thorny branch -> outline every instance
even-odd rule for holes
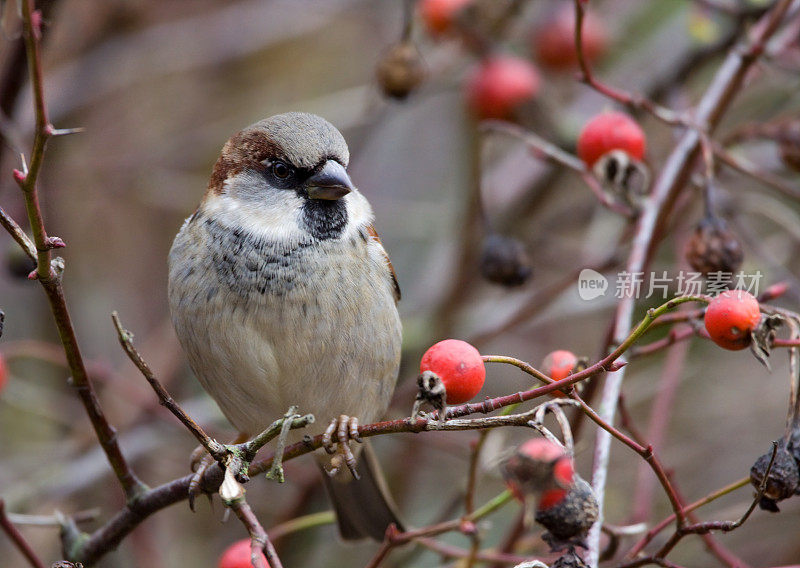
[[[41,13],[33,9],[33,0],[24,0],[22,4],[23,32],[36,114],[36,123],[29,167],[23,163],[22,170],[14,170],[14,176],[23,194],[29,223],[32,231],[37,267],[34,275],[45,291],[65,353],[71,374],[70,382],[82,402],[100,443],[129,501],[133,501],[147,490],[146,486],[138,479],[125,458],[118,444],[115,430],[109,423],[101,407],[83,360],[62,287],[63,259],[51,259],[51,249],[65,246],[62,240],[47,235],[40,206],[37,180],[43,163],[45,147],[49,138],[58,133],[48,121],[43,88],[41,58],[39,41],[41,36]],[[3,225],[28,254],[32,253],[30,242],[15,222],[3,212],[1,216]]]
[[[650,198],[646,202],[637,226],[626,269],[631,274],[644,271],[657,245],[660,230],[671,212],[673,204],[691,172],[703,138],[695,127],[685,131],[656,178]],[[695,109],[694,122],[710,134],[719,122],[741,85],[748,70],[762,52],[767,41],[777,29],[790,5],[792,0],[779,0],[771,10],[764,15],[750,31],[746,40],[733,48],[724,61]],[[611,435],[601,428],[598,432],[595,446],[592,484],[600,504],[600,520],[591,530],[589,536],[589,564],[594,567],[598,562],[600,547],[600,527],[603,517],[603,504],[607,476]],[[604,385],[599,414],[608,424],[613,422],[621,387],[625,374],[624,368],[618,373],[610,375]],[[631,295],[620,301],[616,312],[614,337],[618,341],[630,333],[635,298]],[[583,9],[579,0],[576,0],[576,10],[580,13]],[[677,515],[681,504],[672,503]]]
[[[672,333],[668,342],[630,349],[663,313],[686,301],[706,302],[704,296],[675,299],[651,311],[638,326],[632,328],[633,298],[627,298],[620,303],[615,320],[616,349],[589,368],[556,382],[528,364],[508,357],[486,356],[486,361],[513,364],[546,385],[484,402],[449,408],[447,422],[410,418],[361,426],[358,433],[364,437],[401,432],[414,433],[438,430],[482,430],[504,426],[530,427],[536,409],[524,413],[465,419],[469,415],[507,409],[557,390],[566,390],[587,416],[599,425],[594,476],[595,487],[602,503],[610,435],[636,451],[651,466],[671,503],[674,514],[652,530],[631,552],[638,553],[673,520],[677,528],[667,543],[653,556],[635,559],[629,566],[650,562],[666,566],[674,566],[664,558],[683,536],[737,528],[748,518],[757,500],[738,521],[688,524],[689,512],[732,489],[726,488],[691,505],[684,507],[667,474],[650,447],[630,438],[612,425],[624,373],[622,355],[646,354],[685,337]],[[42,84],[41,57],[39,51],[41,16],[33,9],[33,0],[23,0],[24,36],[36,112],[36,128],[29,164],[14,172],[23,194],[33,240],[0,208],[0,223],[36,263],[35,277],[46,291],[72,375],[71,381],[85,407],[100,442],[126,494],[127,505],[90,536],[78,532],[73,522],[64,522],[65,548],[71,558],[91,563],[110,550],[148,516],[187,497],[190,475],[149,490],[139,481],[121,453],[113,427],[106,420],[84,366],[61,286],[62,260],[52,258],[50,250],[64,246],[63,241],[46,233],[36,185],[48,138],[68,131],[56,131],[48,120]],[[758,58],[788,8],[790,0],[781,0],[752,30],[749,41],[731,52],[699,104],[692,120],[641,97],[617,90],[597,80],[583,57],[581,28],[585,2],[576,0],[576,40],[583,82],[621,104],[644,109],[667,124],[687,129],[654,185],[654,191],[638,223],[634,245],[626,266],[630,272],[643,270],[657,245],[661,230],[701,148],[711,164],[714,156],[724,163],[794,196],[797,192],[747,167],[710,141],[710,135],[753,62]],[[388,531],[385,542],[369,566],[378,566],[394,547],[414,541],[455,557],[466,557],[470,566],[474,561],[517,562],[515,556],[454,549],[431,541],[429,537],[456,530],[468,535],[475,531],[474,522],[496,510],[511,499],[506,491],[479,508],[474,508],[474,490],[479,444],[473,453],[466,516],[413,531]],[[160,402],[178,418],[220,463],[227,463],[232,449],[213,440],[173,400],[132,344],[130,334],[123,329],[115,313],[114,322],[123,348],[157,393]],[[265,531],[245,501],[242,495],[229,495],[225,500],[250,532],[254,552],[263,549],[272,568],[280,568],[280,562]],[[522,138],[542,156],[577,171],[597,194],[597,183],[582,163],[548,143],[503,124],[488,124],[486,128],[502,130]],[[250,465],[250,476],[280,465],[280,459],[291,459],[322,447],[321,435],[285,449],[281,445],[272,456]],[[578,382],[605,372],[611,372],[598,413],[569,388]],[[286,426],[300,427],[311,420],[289,414],[255,439],[237,448],[253,459],[256,451]],[[211,468],[202,477],[204,491],[215,491],[223,481],[223,469]],[[0,524],[27,557],[26,544],[18,540],[0,502]],[[791,348],[792,368],[796,375],[797,343],[794,337],[777,344]],[[31,551],[30,563],[37,568],[43,565]],[[465,230],[464,241],[471,239],[470,230]]]
[[[447,422],[441,423],[436,419],[411,418],[358,426],[360,437],[367,437],[395,433],[418,433],[430,431],[481,430],[506,426],[532,427],[529,423],[534,416],[536,409],[524,413],[467,419],[461,417],[476,413],[487,414],[496,410],[540,397],[555,390],[568,390],[569,386],[601,372],[619,369],[617,360],[640,338],[659,317],[680,305],[689,302],[708,302],[705,296],[685,296],[668,301],[658,308],[650,309],[641,322],[621,344],[608,356],[583,370],[558,381],[554,381],[527,363],[509,357],[485,356],[486,360],[512,364],[546,384],[542,387],[473,404],[467,404],[449,408]],[[191,475],[149,490],[133,505],[127,505],[102,527],[89,535],[80,533],[77,529],[65,532],[65,548],[71,551],[71,559],[91,564],[118,544],[125,536],[150,515],[165,507],[188,498]],[[281,455],[284,461],[306,454],[322,447],[324,435],[320,434],[311,439],[288,446]],[[202,475],[201,490],[211,493],[218,489],[222,481],[222,469],[210,468]],[[250,477],[271,469],[277,456],[273,455],[251,464],[248,471]],[[631,441],[607,423],[600,421],[601,427],[610,428],[619,439],[640,453],[647,454],[648,450]],[[138,366],[149,369],[130,343],[129,336],[123,334],[123,346]],[[159,395],[171,398],[150,371],[144,375]],[[649,464],[658,469],[658,463],[648,454]],[[592,410],[582,402],[583,411]],[[475,510],[475,515],[484,510],[485,506]],[[281,426],[276,423],[271,428],[279,430]],[[590,417],[597,421],[596,415],[591,411]]]

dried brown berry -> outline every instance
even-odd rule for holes
[[[421,84],[425,77],[425,67],[419,52],[414,44],[409,41],[404,41],[392,47],[382,58],[379,62],[376,71],[377,80],[381,89],[386,96],[397,99],[404,99]]]
[[[495,234],[486,237],[480,261],[480,270],[482,275],[486,280],[509,287],[519,286],[525,283],[533,274],[529,257],[523,244],[516,239]]]
[[[551,564],[549,568],[589,568],[589,565],[577,554],[573,551],[568,551]]]
[[[693,269],[705,275],[716,272],[731,273],[737,272],[742,264],[744,255],[741,243],[735,233],[728,229],[726,224],[723,220],[716,218],[706,218],[699,223],[687,244],[685,253],[687,261]]]
[[[797,463],[791,453],[787,451],[785,441],[780,441],[767,480],[766,488],[760,505],[763,510],[778,511],[776,503],[795,495],[800,484],[800,474]],[[750,479],[753,486],[758,488],[762,482],[772,459],[773,450],[770,450],[756,460],[750,471]]]
[[[781,159],[787,167],[796,171],[800,171],[800,120],[794,120],[785,123],[779,132],[778,140],[780,155]]]
[[[571,487],[565,498],[557,504],[549,508],[537,510],[536,521],[543,525],[548,531],[542,537],[555,551],[576,546],[586,547],[584,539],[592,525],[597,521],[599,513],[597,500],[590,485],[576,474]]]

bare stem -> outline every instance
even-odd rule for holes
[[[652,193],[638,221],[626,269],[629,274],[643,272],[657,244],[657,237],[672,209],[673,203],[691,173],[701,142],[701,135],[696,127],[686,130],[665,163],[653,186]],[[695,110],[695,123],[702,126],[704,131],[710,134],[717,125],[741,86],[747,72],[763,51],[766,43],[781,22],[792,0],[780,0],[751,28],[747,39],[730,51]],[[608,468],[611,437],[607,430],[599,430],[595,446],[592,484],[600,505],[600,519],[590,531],[588,539],[589,548],[588,565],[597,566],[600,549],[600,529]],[[625,373],[624,369],[606,378],[598,414],[609,424],[613,423],[618,399]],[[618,341],[629,334],[635,301],[633,295],[620,301],[615,315],[614,336]],[[583,7],[580,1],[575,0],[577,15],[580,20]],[[580,22],[576,22],[576,34],[580,36]],[[585,73],[587,68],[584,61],[581,66]]]
[[[85,366],[63,292],[61,275],[64,262],[60,259],[51,260],[51,249],[63,245],[62,241],[47,236],[40,207],[37,186],[37,179],[42,166],[46,142],[54,132],[48,121],[43,89],[41,57],[39,40],[41,36],[41,14],[33,9],[33,0],[23,0],[22,5],[23,29],[36,116],[36,125],[29,167],[15,173],[15,177],[23,193],[28,219],[33,235],[37,265],[36,276],[46,293],[72,376],[70,382],[82,402],[100,443],[129,501],[134,500],[146,490],[146,486],[138,479],[123,455],[117,441],[116,432],[105,417]],[[11,226],[11,233],[27,253],[31,254],[30,243]],[[9,230],[9,223],[3,222],[4,227]]]
[[[123,328],[116,310],[111,315],[118,337],[121,346],[130,359],[143,375],[157,395],[161,405],[165,407],[180,420],[180,421],[215,459],[220,458],[227,453],[225,447],[211,438],[192,418],[187,415],[158,380],[141,355],[132,344],[133,334]]]
[[[22,553],[33,568],[45,568],[44,563],[38,557],[33,549],[14,525],[8,518],[5,511],[5,502],[0,498],[0,528],[6,533],[18,550]]]

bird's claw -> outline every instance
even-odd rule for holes
[[[323,446],[328,454],[335,454],[331,461],[331,468],[327,473],[332,477],[338,474],[345,465],[355,479],[360,478],[356,468],[356,460],[350,445],[351,439],[361,444],[362,440],[358,431],[358,418],[342,415],[332,421],[323,434]]]
[[[201,485],[202,479],[205,473],[215,462],[211,455],[205,452],[204,446],[199,446],[191,453],[191,470],[193,474],[188,487],[188,501],[191,512],[195,512],[195,498],[202,493]],[[208,494],[209,500],[211,496]]]

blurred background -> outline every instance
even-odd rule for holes
[[[402,0],[107,0],[52,0],[36,3],[45,10],[44,71],[50,119],[57,128],[84,127],[84,133],[51,139],[39,188],[48,233],[64,238],[65,288],[78,336],[105,409],[140,477],[152,487],[187,474],[194,440],[164,408],[118,346],[109,314],[116,309],[145,358],[183,408],[221,440],[235,434],[192,376],[170,325],[166,299],[166,255],[179,226],[198,204],[222,144],[244,126],[279,112],[298,110],[320,114],[342,130],[351,148],[351,177],[374,206],[378,229],[395,267],[403,293],[404,361],[391,417],[409,415],[420,354],[432,343],[450,336],[472,341],[483,353],[513,355],[537,365],[553,349],[568,349],[593,361],[602,356],[614,308],[613,283],[626,258],[630,236],[628,219],[603,207],[576,173],[540,160],[510,136],[477,133],[476,111],[467,107],[467,83],[486,52],[512,54],[538,67],[539,91],[515,116],[518,122],[566,150],[574,151],[577,134],[588,118],[615,105],[575,80],[575,67],[548,64],[536,41],[570,2],[563,0],[491,0],[480,17],[494,23],[487,42],[470,42],[439,31]],[[31,268],[9,236],[0,234],[0,306],[7,314],[0,349],[11,373],[0,397],[0,493],[9,512],[43,515],[98,509],[98,518],[80,526],[91,532],[124,503],[79,402],[69,387],[55,328],[40,287],[24,277]],[[746,352],[725,352],[706,340],[696,339],[631,363],[623,390],[633,424],[645,433],[666,357],[686,358],[658,450],[688,502],[747,475],[752,464],[783,431],[789,391],[785,352],[773,355],[771,374]],[[596,0],[589,5],[606,39],[594,69],[607,82],[681,110],[696,103],[732,42],[763,7],[764,2]],[[785,167],[774,139],[746,136],[730,150],[795,189],[794,197],[727,168],[718,172],[718,208],[745,246],[744,272],[762,272],[761,286],[787,280],[792,288],[777,304],[799,308],[800,214],[798,175]],[[476,432],[384,436],[374,441],[393,492],[409,525],[420,526],[461,515],[470,444]],[[238,520],[222,523],[223,507],[217,498],[211,507],[202,499],[193,515],[184,502],[152,516],[98,565],[105,567],[214,566],[225,547],[247,535]],[[20,151],[29,152],[33,115],[27,79],[13,67],[20,64],[18,31],[7,2],[0,52],[4,144],[0,150],[0,205],[25,227],[23,201],[11,175]],[[718,131],[720,141],[755,123],[774,125],[797,114],[800,106],[796,27],[784,50],[754,69]],[[778,515],[758,510],[742,528],[718,539],[752,565],[787,565],[800,559],[800,500],[789,500]],[[299,459],[286,464],[287,482],[281,486],[260,478],[247,485],[248,499],[266,528],[327,506],[312,459]],[[284,566],[363,566],[376,551],[376,544],[343,545],[330,524],[276,542]],[[646,503],[633,503],[642,461],[625,447],[614,444],[606,506],[608,523],[625,524],[643,507],[651,524],[669,515],[668,503],[657,487]],[[385,97],[376,79],[376,67],[407,32],[407,14],[412,13],[410,33],[427,78],[403,101]],[[533,275],[512,288],[485,281],[479,269],[482,245],[492,233],[517,238],[524,246]],[[685,270],[684,243],[703,214],[701,192],[689,186],[651,269]],[[489,435],[481,467],[478,504],[503,490],[496,459],[532,432],[506,429]],[[647,162],[656,174],[680,133],[646,116],[637,116],[648,136]],[[529,389],[532,381],[516,369],[490,364],[482,398]],[[744,488],[700,511],[703,520],[737,520],[752,500],[752,491]],[[480,525],[486,547],[497,547],[519,516],[519,504],[510,504]],[[577,294],[576,273],[589,266],[607,275],[613,284],[605,297],[583,302]],[[385,566],[430,567],[453,564],[424,549],[408,547],[391,554]],[[56,527],[21,528],[47,563],[62,558]],[[686,538],[670,558],[685,566],[717,566],[698,538]],[[576,447],[580,474],[589,478],[595,425],[582,423]],[[0,565],[11,568],[27,565],[5,537],[0,537]],[[523,538],[518,552],[548,556],[535,528]],[[469,549],[467,537],[451,533],[440,540]],[[653,298],[639,302],[642,311],[661,302]]]

